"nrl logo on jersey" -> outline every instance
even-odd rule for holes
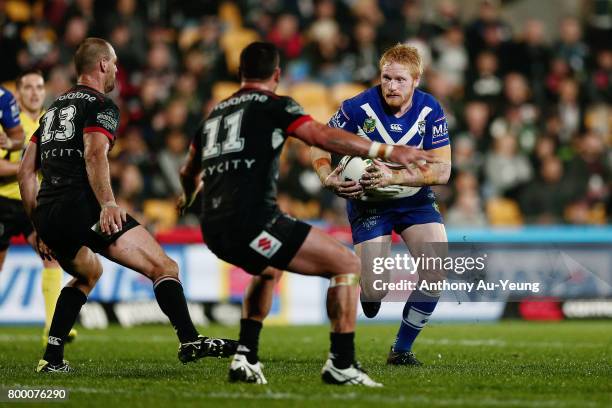
[[[417,123],[417,130],[420,136],[424,136],[426,128],[426,122],[423,120],[422,120]]]
[[[376,126],[376,119],[372,118],[373,117],[369,117],[367,118],[366,118],[363,124],[363,129],[366,133],[370,133],[374,131]]]

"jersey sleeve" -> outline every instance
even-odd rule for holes
[[[110,99],[106,99],[98,109],[94,109],[85,122],[83,133],[84,134],[88,132],[99,132],[105,134],[113,146],[116,136],[116,132],[119,124],[120,116],[119,110],[115,104]]]
[[[328,126],[330,127],[342,129],[352,133],[357,133],[358,126],[357,125],[352,114],[350,104],[348,100],[345,100],[337,111],[328,122]]]
[[[5,130],[11,129],[21,124],[19,116],[20,114],[20,110],[16,100],[12,94],[6,90],[2,90],[3,93],[0,97],[0,123]]]
[[[289,97],[282,97],[277,111],[278,119],[282,127],[287,135],[293,134],[298,127],[304,123],[313,120],[310,115],[306,114],[302,106],[293,99]]]
[[[38,143],[40,130],[40,125],[36,130],[31,136],[29,140],[30,142],[34,143]]]
[[[339,129],[342,129],[352,133],[357,133],[357,123],[354,119],[351,109],[351,106],[348,100],[342,102],[342,104],[336,113],[331,118],[327,124],[327,126]]]
[[[436,101],[432,111],[428,116],[425,122],[425,134],[423,142],[423,150],[433,150],[450,144],[450,140],[448,130],[448,126],[444,111],[438,102]]]

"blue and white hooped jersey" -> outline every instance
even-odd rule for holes
[[[377,142],[398,145],[414,146],[426,150],[430,150],[445,146],[450,144],[447,121],[442,108],[438,102],[428,93],[415,89],[411,108],[399,118],[395,117],[389,110],[384,102],[380,86],[371,88],[352,98],[344,101],[341,107],[329,121],[328,126],[342,129]],[[390,199],[410,198],[406,204],[422,202],[433,199],[433,194],[429,187],[402,187],[402,192]]]

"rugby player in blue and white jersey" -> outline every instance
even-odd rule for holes
[[[445,256],[447,238],[442,218],[435,201],[435,196],[429,185],[447,184],[451,169],[451,151],[446,119],[440,104],[429,94],[417,89],[422,73],[422,61],[416,48],[399,43],[385,52],[380,59],[381,84],[344,101],[328,125],[355,133],[374,142],[413,146],[434,152],[438,162],[409,169],[376,160],[358,182],[341,180],[342,164],[332,170],[330,154],[314,147],[311,153],[313,164],[323,184],[347,200],[347,210],[352,232],[353,243],[362,263],[361,294],[362,307],[367,317],[374,317],[378,312],[381,300],[388,294],[387,290],[377,290],[373,282],[382,276],[373,274],[374,257],[389,257],[392,231],[400,234],[411,255],[430,257]],[[440,291],[426,291],[415,289],[409,296],[403,311],[403,318],[395,341],[388,356],[387,363],[397,365],[420,365],[411,350],[415,339],[426,324],[440,297]],[[441,271],[419,269],[419,281],[438,282],[443,276]],[[380,195],[382,187],[386,192]]]

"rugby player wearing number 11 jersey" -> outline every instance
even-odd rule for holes
[[[274,93],[280,79],[279,51],[270,43],[254,42],[241,52],[240,62],[241,88],[237,93],[215,106],[194,137],[187,162],[180,174],[185,192],[178,205],[182,210],[189,204],[203,183],[202,231],[206,244],[218,257],[255,275],[248,290],[244,303],[238,350],[230,366],[229,377],[231,381],[241,381],[267,384],[257,355],[259,334],[270,305],[269,285],[260,285],[264,280],[272,281],[282,270],[330,278],[330,284],[327,295],[327,309],[332,327],[330,357],[322,369],[322,379],[328,383],[345,385],[356,384],[374,387],[380,386],[365,373],[355,359],[354,340],[357,295],[360,270],[359,259],[347,248],[321,231],[282,213],[276,203],[279,157],[287,136],[294,136],[309,144],[339,153],[384,158],[406,165],[422,160],[429,161],[434,157],[428,152],[405,146],[394,147],[365,140],[342,130],[330,128],[311,119],[294,100]]]

